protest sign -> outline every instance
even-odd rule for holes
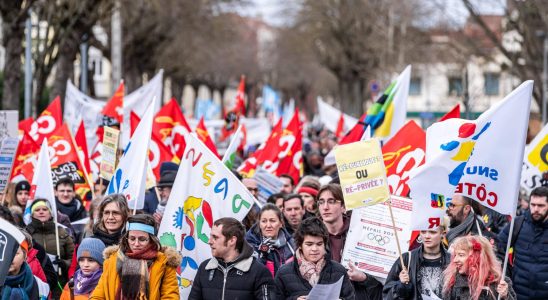
[[[16,138],[18,135],[18,110],[0,110],[0,140],[6,137],[11,137]]]
[[[525,189],[528,195],[535,188],[542,185],[541,182],[543,172],[548,171],[548,125],[546,125],[537,135],[526,148],[525,152],[521,178],[521,187]]]
[[[0,191],[4,191],[9,180],[14,160],[15,155],[19,141],[17,137],[5,137],[2,141],[0,147]]]
[[[253,178],[257,181],[257,184],[259,189],[258,200],[261,204],[265,204],[269,196],[273,195],[272,194],[280,192],[283,186],[283,182],[276,176],[268,172],[262,168],[258,167]]]
[[[119,130],[109,127],[104,126],[104,131],[102,147],[102,160],[100,166],[100,174],[103,179],[111,180],[112,177],[116,168],[117,152],[119,140]]]
[[[399,257],[397,242],[395,235],[389,210],[389,204],[385,202],[380,204],[356,209],[352,212],[351,221],[345,244],[341,264],[346,265],[350,262],[355,265],[358,269],[377,277],[386,278],[389,271],[394,263]],[[404,248],[408,247],[411,232],[410,228],[412,205],[412,201],[409,199],[391,195],[391,203],[399,242]]]
[[[4,219],[0,218],[0,287],[4,287],[5,280],[8,274],[10,266],[19,246],[25,239],[23,233],[13,225]]]
[[[335,150],[335,156],[346,207],[349,210],[360,207],[377,204],[383,202],[389,198],[389,191],[387,183],[385,167],[383,157],[378,139],[369,139],[371,140],[357,142],[345,145],[338,146]]]

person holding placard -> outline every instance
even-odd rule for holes
[[[437,299],[442,298],[443,272],[449,263],[450,259],[450,255],[444,247],[442,243],[445,233],[445,226],[441,226],[431,230],[424,230],[420,231],[420,239],[423,245],[407,253],[403,253],[403,260],[406,268],[402,268],[400,258],[395,261],[387,277],[383,290],[383,299],[389,300],[394,299]]]
[[[468,299],[479,300],[498,299],[496,298],[511,300],[517,299],[509,278],[503,277],[500,262],[497,260],[491,244],[485,237],[468,235],[458,238],[452,243],[452,250],[451,261],[444,272],[443,299],[448,300]]]
[[[315,284],[331,284],[335,283],[343,277],[343,281],[340,293],[340,299],[349,300],[355,299],[355,292],[346,270],[340,263],[329,259],[327,251],[328,236],[328,232],[321,220],[316,217],[312,217],[302,221],[299,227],[295,233],[295,239],[297,244],[296,259],[292,262],[284,265],[278,272],[275,279],[277,288],[281,296],[281,299],[292,299],[305,300]]]

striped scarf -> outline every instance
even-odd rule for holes
[[[120,285],[116,294],[116,300],[147,300],[149,296],[149,280],[150,278],[149,269],[157,255],[158,251],[156,248],[155,244],[150,244],[150,246],[142,251],[134,252],[129,251],[124,254],[120,249],[117,254],[117,271],[120,276]]]

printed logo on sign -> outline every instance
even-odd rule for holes
[[[457,153],[450,159],[454,161],[461,162],[454,170],[449,173],[448,180],[451,185],[456,186],[464,174],[466,164],[473,153],[473,150],[476,142],[480,137],[490,126],[492,122],[487,122],[476,134],[476,124],[472,123],[465,123],[459,127],[458,138],[465,139],[462,141],[454,140],[440,146],[441,150],[450,152],[457,149]]]
[[[7,245],[8,240],[6,235],[4,233],[0,232],[0,261],[4,261],[5,250]]]
[[[445,196],[440,194],[431,193],[431,207],[434,208],[439,208],[443,209],[445,206]]]

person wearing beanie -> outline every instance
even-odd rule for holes
[[[74,244],[72,236],[67,231],[64,226],[58,224],[59,253],[58,254],[56,240],[57,236],[56,234],[55,223],[53,219],[53,214],[50,202],[45,199],[35,199],[31,206],[31,222],[27,225],[26,229],[35,241],[41,245],[50,256],[57,257],[52,263],[61,269],[61,275],[59,276],[59,280],[63,286],[68,280],[67,272],[71,262],[74,249]],[[52,292],[56,295],[60,295],[60,290],[55,288]]]
[[[66,284],[60,299],[63,300],[69,300],[73,299],[77,300],[82,299],[88,299],[93,291],[96,287],[103,272],[102,267],[104,261],[103,254],[106,245],[100,240],[95,238],[85,238],[82,241],[77,250],[77,257],[79,268],[74,274],[73,278]]]
[[[30,184],[27,180],[22,180],[15,184],[10,182],[11,190],[15,191],[13,194],[8,192],[6,195],[9,199],[9,208],[12,214],[15,218],[18,225],[24,226],[23,219],[23,213],[26,207],[27,201],[29,200]],[[15,185],[15,187],[12,186]]]
[[[320,188],[320,185],[317,179],[309,175],[308,178],[303,178],[297,187],[297,193],[303,198],[304,202],[304,206],[306,211],[314,216],[316,214],[318,209],[317,204],[317,200],[318,192]]]

